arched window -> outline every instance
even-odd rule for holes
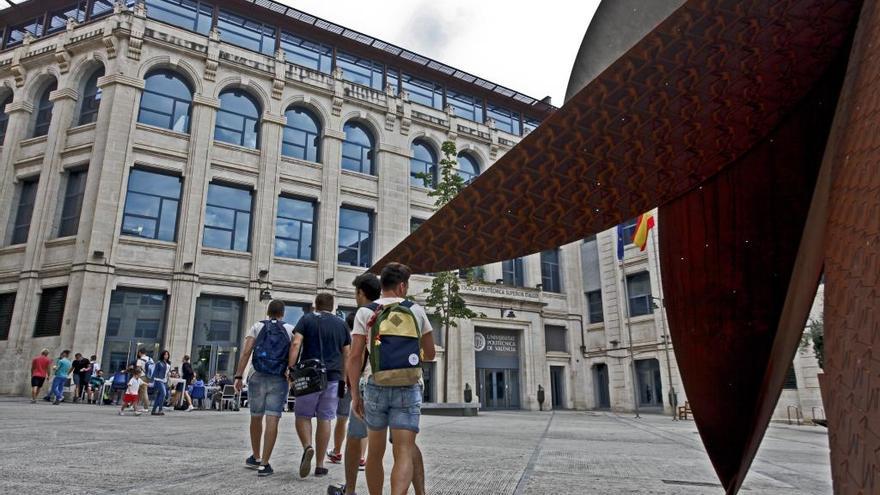
[[[245,91],[237,88],[230,88],[220,93],[220,107],[217,112],[214,140],[251,148],[258,150],[260,117],[260,108],[256,100]]]
[[[169,70],[161,69],[149,73],[145,79],[145,86],[141,100],[138,122],[183,133],[189,133],[190,127],[190,120],[193,91],[191,87],[185,79],[177,73]]]
[[[50,92],[57,90],[57,82],[54,81],[47,85],[40,95],[36,107],[36,118],[32,137],[45,136],[48,132],[52,117],[53,103],[50,99]]]
[[[480,170],[478,165],[478,161],[471,155],[465,152],[461,152],[457,158],[459,176],[463,178],[466,182],[470,182],[480,174]]]
[[[437,177],[437,158],[431,146],[425,140],[417,139],[412,143],[411,150],[413,155],[411,159],[411,185],[424,187],[426,185],[421,175],[429,177],[428,185],[432,187],[436,183]]]
[[[312,162],[320,162],[320,144],[321,128],[318,120],[313,113],[303,108],[291,106],[285,113],[287,122],[284,128],[282,142],[282,155],[293,157]]]
[[[5,113],[5,107],[12,102],[13,94],[10,92],[2,98],[0,98],[0,146],[2,146],[5,140],[5,136],[7,128],[9,115]]]
[[[102,91],[97,85],[98,78],[104,76],[104,69],[101,67],[93,72],[84,85],[82,100],[78,122],[78,125],[88,124],[96,121],[102,95]]]
[[[362,124],[355,122],[347,122],[344,127],[345,138],[343,142],[342,153],[342,168],[344,169],[371,175],[374,174],[373,161],[373,137],[369,130]]]

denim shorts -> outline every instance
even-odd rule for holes
[[[322,391],[297,397],[294,406],[294,413],[297,418],[312,418],[316,417],[320,420],[331,420],[335,418],[337,409],[338,400],[338,381],[333,381],[328,383],[326,388]]]
[[[382,387],[370,382],[366,384],[364,397],[365,403],[365,415],[366,423],[370,430],[383,430],[387,428],[410,430],[418,434],[421,411],[422,396],[420,386],[416,385],[397,387]]]
[[[351,395],[350,390],[346,390],[345,395],[341,398],[339,398],[337,407],[336,412],[337,417],[348,417],[350,413],[351,405]]]
[[[286,407],[289,390],[289,386],[285,377],[272,375],[256,372],[248,380],[248,405],[251,416],[273,416],[280,417],[285,406]]]

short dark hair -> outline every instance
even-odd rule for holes
[[[267,311],[267,315],[271,317],[280,318],[284,316],[285,310],[285,305],[283,301],[277,299],[272,301],[268,304]]]
[[[138,355],[145,354],[146,354],[146,350],[145,348],[141,348],[137,350]]]
[[[356,277],[353,282],[353,286],[358,290],[362,291],[367,299],[374,301],[381,296],[381,288],[379,279],[374,273],[367,272]]]
[[[96,360],[97,358],[97,356],[95,355],[93,355],[89,358],[92,360]]]
[[[69,355],[71,351],[69,350],[63,350],[60,355],[62,356],[67,355]]]
[[[386,290],[394,288],[403,282],[408,282],[412,270],[407,266],[401,263],[395,262],[390,262],[381,270],[381,285],[382,289]]]
[[[332,311],[334,304],[334,298],[332,294],[326,293],[319,293],[315,299],[315,309],[318,311]]]

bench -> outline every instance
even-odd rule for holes
[[[478,415],[480,403],[423,403],[421,410],[422,414],[427,415],[450,416],[462,416],[469,417]]]
[[[688,420],[688,415],[692,415],[692,411],[687,400],[684,405],[678,407],[678,420]]]

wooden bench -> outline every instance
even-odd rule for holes
[[[692,415],[692,411],[687,400],[684,405],[678,407],[678,420],[688,420],[688,415]]]

